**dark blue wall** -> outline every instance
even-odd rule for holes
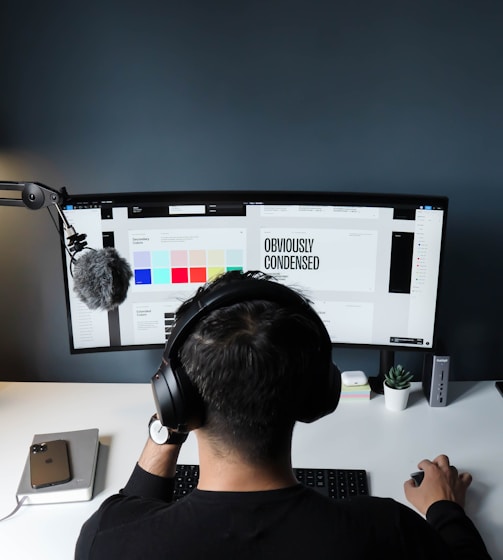
[[[485,0],[359,1],[141,1],[80,3],[12,0],[3,3],[0,66],[0,180],[34,180],[75,193],[190,188],[277,188],[435,193],[449,195],[451,202],[440,322],[442,337],[453,356],[453,374],[457,379],[502,378],[503,332],[501,319],[503,167],[503,2]],[[158,365],[160,352],[144,351],[70,356],[59,247],[54,227],[45,212],[0,207],[0,379],[147,381]],[[371,370],[377,366],[375,353],[341,350],[336,353],[341,368]],[[418,371],[419,361],[409,353],[398,358]]]

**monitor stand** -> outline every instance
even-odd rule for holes
[[[371,388],[375,393],[382,394],[384,393],[384,375],[389,372],[390,368],[394,365],[394,351],[390,350],[380,350],[380,361],[379,372],[377,376],[369,378],[369,384]]]

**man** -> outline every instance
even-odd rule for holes
[[[457,472],[445,455],[419,463],[425,478],[418,487],[411,479],[404,484],[406,497],[426,518],[390,499],[372,497],[341,501],[330,500],[297,483],[291,467],[291,438],[296,420],[310,421],[336,407],[339,394],[338,372],[331,362],[328,335],[318,316],[299,294],[279,285],[260,273],[233,273],[224,275],[203,288],[178,310],[176,324],[156,379],[161,385],[165,376],[186,377],[195,391],[189,414],[169,423],[195,432],[199,449],[200,475],[197,489],[177,503],[172,502],[176,462],[186,434],[169,429],[166,445],[149,439],[125,489],[107,499],[83,527],[76,548],[76,559],[144,558],[195,559],[320,559],[411,558],[415,559],[490,558],[478,533],[462,508],[471,475]],[[165,403],[159,387],[156,403],[163,422],[179,404]]]

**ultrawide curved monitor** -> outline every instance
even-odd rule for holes
[[[128,193],[68,196],[63,206],[66,218],[79,232],[87,234],[88,245],[96,249],[112,245],[131,265],[133,276],[125,302],[113,311],[91,311],[74,294],[67,254],[63,253],[71,351],[81,352],[162,347],[169,335],[177,307],[203,283],[228,270],[259,270],[271,274],[279,281],[299,289],[309,297],[325,323],[333,344],[395,350],[400,349],[433,350],[435,338],[435,327],[448,202],[446,197],[327,192],[265,191],[169,191],[152,193]]]

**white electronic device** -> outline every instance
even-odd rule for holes
[[[356,386],[367,385],[368,381],[367,377],[363,371],[359,370],[355,370],[353,371],[346,371],[342,372],[341,376],[342,380],[342,384],[346,386]]]
[[[72,477],[70,481],[58,485],[35,489],[31,486],[30,465],[30,457],[27,458],[17,492],[18,503],[22,500],[25,505],[34,504],[45,504],[86,501],[92,499],[99,449],[99,433],[97,428],[46,434],[35,434],[32,445],[52,440],[63,440],[67,442]]]

